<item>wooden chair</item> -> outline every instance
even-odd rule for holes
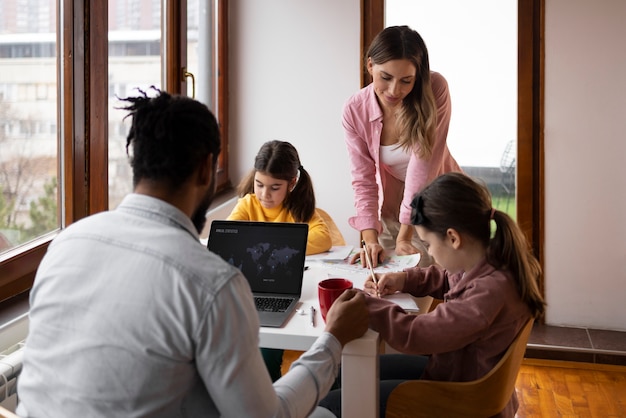
[[[427,417],[467,417],[476,418],[493,416],[503,410],[513,394],[517,377],[525,351],[534,320],[530,319],[511,344],[502,358],[489,373],[477,380],[468,382],[449,382],[418,380],[405,382],[396,387],[392,392],[388,400],[386,411],[386,418]]]
[[[330,215],[324,210],[316,207],[316,210],[323,219],[329,228],[331,236],[333,246],[342,246],[346,245],[345,240],[341,232]]]
[[[19,418],[18,415],[17,415],[5,408],[0,405],[0,418]]]

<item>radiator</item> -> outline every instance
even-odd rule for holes
[[[11,320],[0,324],[0,405],[10,410],[14,410],[17,403],[17,379],[22,369],[22,364],[24,349],[24,344],[28,331],[28,311],[21,314],[17,315]]]
[[[23,341],[0,353],[0,403],[2,403],[12,396],[16,395],[17,379],[22,368],[23,350],[24,343]]]

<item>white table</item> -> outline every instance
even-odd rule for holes
[[[346,418],[378,418],[379,404],[379,372],[378,361],[379,337],[377,332],[369,330],[362,337],[345,345],[342,354],[342,416]],[[307,311],[306,315],[294,314],[283,328],[260,327],[260,347],[276,348],[306,351],[323,331],[325,325],[320,313],[317,292],[317,285],[319,281],[329,277],[342,277],[341,271],[332,271],[313,264],[305,273],[301,296],[300,307]],[[311,326],[308,311],[312,304],[316,310],[315,327]]]

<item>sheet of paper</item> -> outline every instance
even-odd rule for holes
[[[419,308],[414,298],[410,294],[406,293],[394,293],[396,294],[383,296],[384,299],[389,300],[394,302],[407,311],[414,312],[418,312]]]
[[[374,270],[377,273],[383,273],[397,271],[402,271],[403,269],[416,266],[419,262],[421,255],[417,254],[402,256],[393,254],[386,257],[383,263],[377,266]],[[353,249],[348,256],[343,259],[326,259],[322,258],[314,259],[307,257],[307,260],[316,261],[322,264],[325,268],[340,269],[355,272],[368,272],[368,270],[363,267],[359,259],[355,264],[349,264],[349,259],[355,252]]]
[[[310,261],[329,260],[339,261],[347,259],[353,251],[353,246],[346,245],[348,246],[332,246],[329,251],[320,254],[310,255],[306,257],[306,261]]]
[[[350,271],[341,269],[329,268],[326,273],[328,278],[336,278],[338,277],[347,279],[352,281],[354,288],[363,290],[365,282],[369,276],[369,270],[360,269],[362,271]],[[384,299],[389,300],[397,304],[407,311],[414,312],[418,312],[419,308],[416,303],[415,299],[408,293],[399,293],[383,296]]]

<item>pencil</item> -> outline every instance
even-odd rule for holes
[[[373,281],[375,285],[379,285],[378,284],[373,268],[373,265],[369,254],[367,250],[366,244],[364,240],[362,240],[361,243],[365,253],[366,261],[370,270],[370,273]],[[379,295],[378,290],[377,291],[377,295]]]

